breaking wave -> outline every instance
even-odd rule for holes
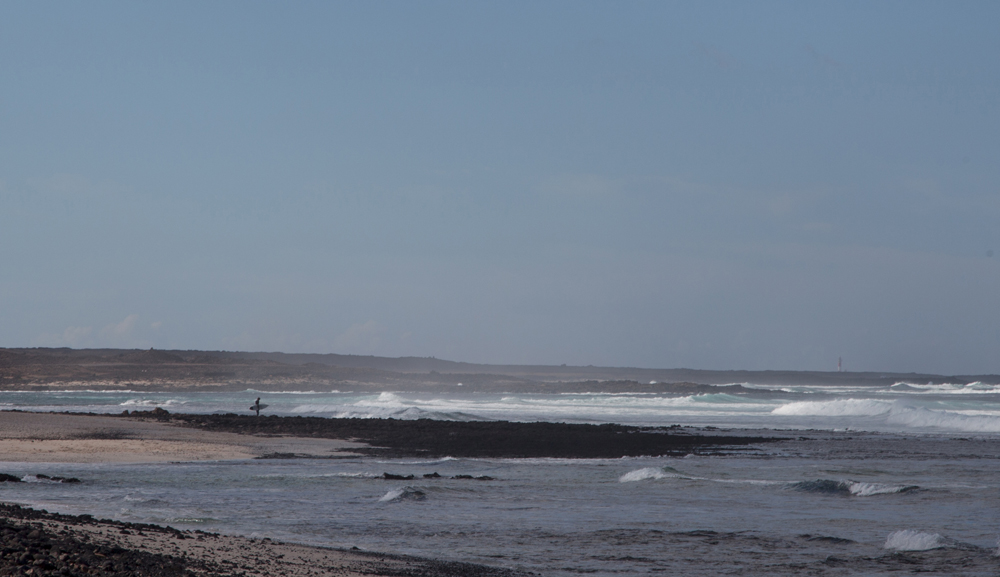
[[[801,401],[784,404],[772,410],[771,414],[777,415],[800,416],[875,416],[887,414],[892,410],[893,402],[887,401],[864,399],[841,399],[826,401]]]
[[[302,404],[288,410],[292,414],[308,414],[338,418],[389,418],[405,420],[430,419],[436,420],[469,422],[470,421],[484,421],[491,420],[474,414],[457,411],[433,411],[411,406],[368,406],[324,404]]]
[[[865,421],[844,423],[854,426],[868,427],[874,424],[888,425],[893,428],[916,429],[929,429],[981,433],[1000,433],[1000,412],[989,409],[980,409],[973,413],[969,410],[964,411],[932,409],[915,406],[903,401],[891,401],[871,399],[839,399],[823,401],[801,401],[786,403],[772,410],[771,415],[802,417],[858,418]]]
[[[928,533],[909,529],[894,532],[889,535],[883,547],[889,549],[900,551],[923,551],[941,548],[947,546],[944,538],[939,534],[933,533]]]
[[[975,382],[966,384],[946,383],[936,384],[930,383],[922,384],[903,382],[898,382],[889,387],[892,392],[920,393],[949,394],[995,394],[1000,393],[1000,385],[984,383],[977,381]]]
[[[129,399],[118,404],[119,406],[126,407],[173,407],[185,404],[187,403],[185,401],[172,399],[162,400],[138,399]]]
[[[915,485],[893,485],[865,482],[842,481],[823,479],[790,483],[789,488],[799,491],[813,493],[863,497],[876,495],[904,493],[920,489]]]
[[[648,467],[626,473],[619,478],[619,482],[623,483],[640,481],[650,479],[679,478],[684,478],[676,471],[668,467],[662,468]]]
[[[386,493],[383,497],[378,500],[381,502],[392,502],[408,500],[421,501],[426,499],[426,494],[418,489],[408,486],[392,490]]]
[[[691,481],[707,481],[721,483],[760,485],[782,485],[797,491],[821,494],[863,497],[878,495],[905,493],[918,490],[918,485],[895,485],[866,482],[845,481],[822,479],[789,483],[781,481],[745,479],[718,479],[688,476],[670,467],[657,468],[652,466],[628,472],[620,476],[618,480],[621,483],[637,482],[646,480],[679,479]]]

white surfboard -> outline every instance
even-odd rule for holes
[[[269,405],[265,404],[261,404],[259,405],[252,406],[248,409],[253,411],[265,409]]]

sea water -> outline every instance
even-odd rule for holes
[[[159,407],[176,413],[250,413],[249,408],[258,396],[268,406],[265,415],[373,418],[468,420],[491,419],[644,425],[680,424],[737,428],[850,429],[887,432],[920,432],[1000,434],[1000,384],[929,384],[897,383],[888,387],[864,386],[807,386],[773,388],[743,384],[744,392],[679,395],[652,393],[481,394],[464,392],[460,386],[448,392],[388,392],[303,390],[276,393],[256,391],[208,393],[175,392],[153,393],[124,390],[50,391],[0,391],[0,409],[110,413]]]
[[[901,384],[883,389],[807,387],[687,396],[638,394],[502,395],[305,391],[297,393],[138,393],[117,391],[0,393],[3,408],[114,413],[160,406],[175,412],[243,412],[259,395],[271,414],[405,418],[545,420],[780,429],[766,434],[790,438],[786,442],[761,445],[754,454],[588,460],[552,459],[407,459],[265,460],[127,465],[0,463],[0,470],[30,482],[0,485],[0,499],[48,510],[326,546],[351,547],[505,566],[551,575],[771,573],[865,574],[950,567],[949,574],[996,575],[1000,568],[995,556],[1000,530],[1000,390],[986,386]],[[36,479],[36,473],[82,478],[80,485],[64,485]],[[383,479],[385,473],[416,476],[408,481]],[[453,479],[456,475],[489,476],[493,480]]]

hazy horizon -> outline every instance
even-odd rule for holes
[[[589,2],[470,4],[457,2],[301,3],[46,4],[13,2],[0,5],[0,239],[6,249],[0,275],[0,346],[241,350],[427,357],[474,363],[745,370],[835,370],[840,357],[845,371],[1000,374],[1000,56],[997,3]]]

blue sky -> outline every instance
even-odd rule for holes
[[[768,369],[835,369],[838,356],[850,370],[1000,373],[1000,47],[997,3],[598,2],[168,3],[9,3],[0,5],[0,346],[151,347],[432,356],[478,362]]]

